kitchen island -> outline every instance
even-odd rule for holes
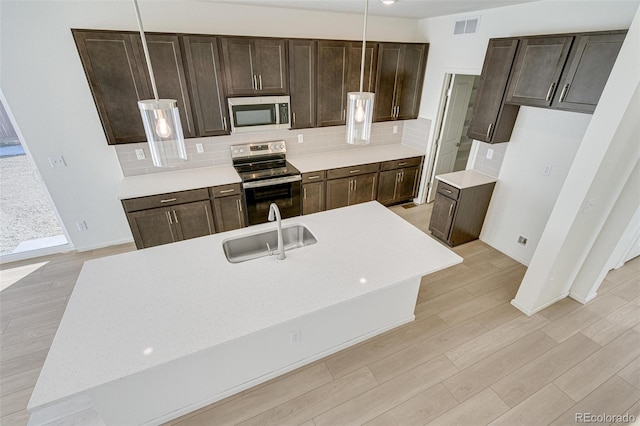
[[[303,223],[314,235],[318,243],[288,251],[285,261],[269,256],[234,264],[227,262],[222,246],[224,240],[275,228],[270,223],[89,261],[82,269],[28,407],[35,425],[55,417],[94,410],[98,419],[107,424],[156,424],[189,412],[415,319],[413,315],[421,277],[461,262],[461,258],[375,201],[282,221],[284,226]]]

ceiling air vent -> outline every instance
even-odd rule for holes
[[[480,17],[473,17],[472,18],[468,18],[456,21],[454,29],[454,35],[463,34],[467,34],[476,33],[478,30]]]

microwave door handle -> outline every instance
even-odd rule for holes
[[[280,116],[280,112],[279,103],[275,103],[274,105],[275,113],[275,124],[278,125],[281,123]]]

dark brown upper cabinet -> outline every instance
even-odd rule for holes
[[[227,91],[227,95],[284,95],[288,93],[287,41],[283,39],[236,37],[222,37],[222,48],[225,65],[225,72]]]
[[[473,115],[466,135],[473,139],[491,143],[505,142],[509,140],[520,106],[504,104],[505,95],[510,74],[519,42],[519,38],[507,38],[505,39],[491,39],[488,45],[480,79],[475,103],[473,107]]]
[[[126,32],[72,30],[80,56],[103,127],[109,144],[144,142],[146,138],[137,102],[140,100],[153,98],[151,84],[139,34]],[[195,131],[185,73],[180,50],[179,39],[177,35],[147,34],[146,37],[158,92],[160,98],[177,100],[184,136],[191,137],[195,135]]]
[[[328,126],[343,125],[346,121],[347,93],[351,91],[359,91],[361,58],[362,54],[362,43],[354,42],[326,40],[319,40],[318,45],[318,53],[317,104],[317,126]],[[365,53],[365,70],[363,91],[373,91],[375,87],[377,43],[367,43]]]
[[[315,127],[316,123],[316,73],[317,41],[311,40],[301,40],[297,39],[289,41],[289,80],[292,116],[292,128],[304,128]]]
[[[585,34],[577,35],[572,49],[552,103],[552,108],[578,112],[593,113],[607,81],[626,35],[626,31],[617,31],[613,32],[597,34]]]
[[[512,104],[545,107],[549,107],[552,101],[574,38],[571,34],[564,36],[546,36],[526,37],[521,39],[519,47],[507,93],[506,102]]]
[[[374,114],[374,121],[385,121],[401,119],[417,119],[425,71],[428,44],[420,44],[380,43],[378,51],[377,81],[375,90],[376,96]]]
[[[224,77],[222,71],[218,46],[218,37],[208,36],[182,36],[189,83],[191,90],[191,99],[196,122],[197,136],[212,136],[229,134],[228,110],[225,104]]]

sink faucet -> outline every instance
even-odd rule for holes
[[[278,207],[276,203],[271,203],[270,206],[268,216],[268,220],[271,221],[277,220],[277,226],[278,256],[278,260],[282,260],[286,258],[285,253],[283,241],[281,219],[281,215]]]

